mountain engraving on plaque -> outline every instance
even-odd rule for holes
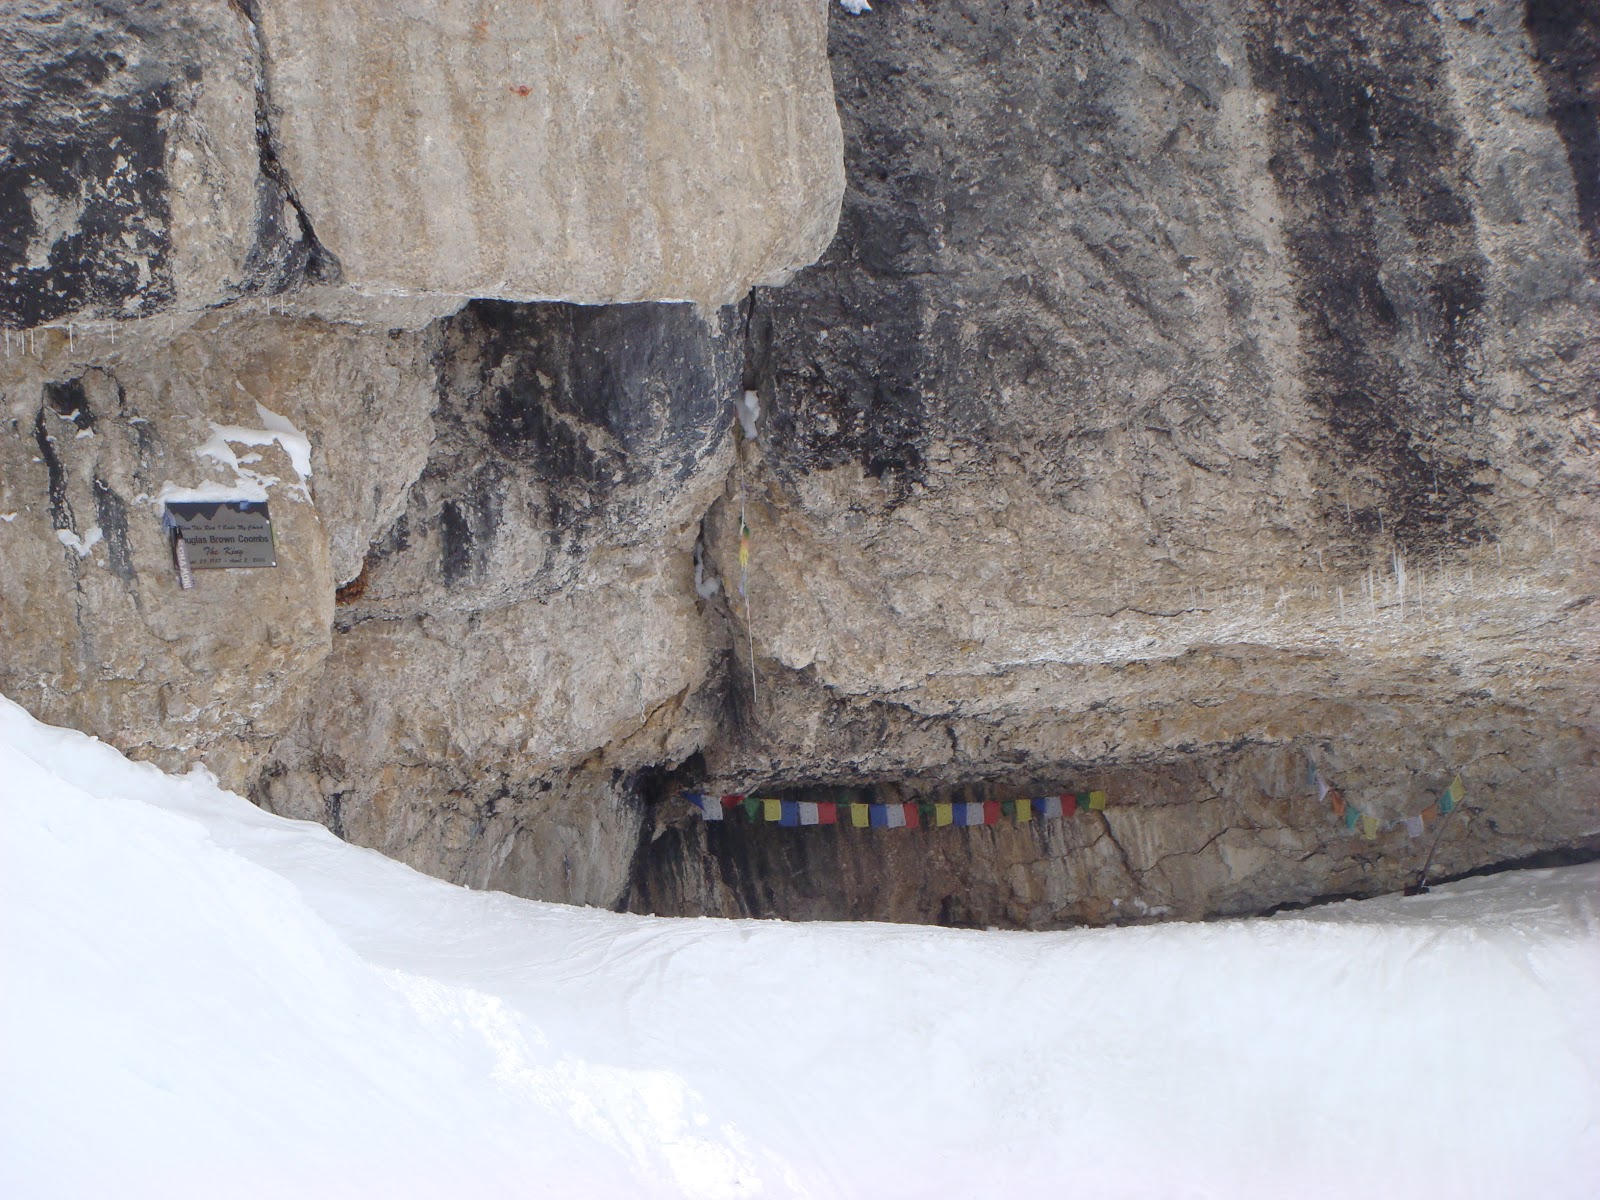
[[[187,573],[200,569],[276,567],[275,545],[267,501],[230,500],[209,502],[167,502],[162,522],[172,540],[174,557],[182,586],[186,588],[192,585]]]

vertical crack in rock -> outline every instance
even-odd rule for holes
[[[267,84],[265,47],[260,29],[256,0],[229,0],[246,24],[254,57],[255,128],[262,176],[258,187],[256,239],[245,262],[248,278],[259,281],[255,288],[275,295],[291,288],[303,278],[318,283],[339,283],[343,273],[337,258],[318,239],[309,216],[299,199],[278,152],[272,126],[272,110]],[[300,238],[287,242],[282,210],[285,204],[292,210]]]

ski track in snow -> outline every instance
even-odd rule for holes
[[[1270,919],[1023,935],[893,926],[640,918],[452,887],[220,790],[204,770],[173,778],[80,734],[47,727],[0,699],[0,1193],[9,1196],[698,1197],[1563,1197],[1594,1196],[1600,1168],[1600,865],[1474,879],[1421,896],[1339,904]]]

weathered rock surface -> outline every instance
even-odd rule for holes
[[[1440,828],[1435,874],[1600,847],[1600,152],[1592,79],[1600,25],[1584,5],[1311,4],[889,5],[830,24],[848,184],[839,234],[821,263],[733,308],[456,301],[454,293],[546,294],[531,272],[562,269],[562,295],[718,298],[793,265],[828,187],[821,124],[798,121],[820,68],[811,8],[752,9],[700,33],[701,9],[588,9],[539,7],[527,45],[583,69],[538,76],[501,33],[512,9],[475,17],[449,4],[372,16],[396,29],[327,72],[339,102],[308,106],[307,74],[349,40],[349,11],[279,0],[259,5],[274,159],[311,217],[298,280],[321,243],[346,279],[200,313],[30,333],[0,371],[0,687],[38,712],[165,761],[199,752],[231,785],[445,877],[540,897],[657,910],[1032,926],[1236,912],[1411,883]],[[195,455],[220,426],[262,427],[262,406],[311,438],[313,471],[304,489],[279,445],[232,443],[242,469],[269,476],[281,567],[210,574],[178,591],[153,502],[163,485],[235,480],[234,469]],[[705,826],[677,796],[685,788],[820,798],[991,799],[1103,788],[1111,808],[1049,825],[907,831]],[[1379,819],[1414,815],[1460,772],[1468,803],[1425,839],[1348,832],[1305,785],[1307,762]],[[515,143],[554,170],[518,209],[496,157]],[[646,123],[605,141],[600,116],[672,109],[693,138]],[[710,83],[735,54],[772,55],[786,38],[796,59]],[[750,387],[763,408],[755,440],[735,434],[734,403]],[[594,84],[583,113],[557,110],[579,79]],[[762,87],[793,84],[781,128]],[[170,303],[138,291],[129,313]]]
[[[843,184],[838,123],[825,53],[827,17],[823,0],[765,0],[747,4],[534,2],[483,5],[472,0],[264,0],[258,5],[267,49],[267,74],[282,158],[323,244],[339,259],[347,283],[366,291],[604,302],[673,299],[716,305],[735,302],[757,283],[778,283],[820,255],[833,234]]]
[[[70,338],[54,330],[0,362],[0,641],[0,688],[47,720],[89,729],[128,750],[174,764],[200,754],[233,787],[255,778],[263,751],[297,720],[331,645],[334,583],[356,573],[370,539],[394,520],[427,454],[434,380],[428,335],[234,310],[206,317],[171,337],[164,318],[124,325],[117,341],[106,331]],[[258,486],[267,482],[278,553],[277,569],[204,572],[192,592],[179,590],[161,520],[162,488]],[[263,429],[258,403],[305,431],[311,442],[311,480],[303,485],[282,444],[227,440],[229,431]],[[244,458],[244,473],[216,455]]]
[[[706,750],[711,790],[877,785],[877,795],[1001,797],[1104,786],[1116,807],[1069,830],[861,832],[687,827],[655,841],[633,903],[645,908],[1040,924],[1154,910],[1198,914],[1408,883],[1426,851],[1400,833],[1365,846],[1306,793],[1307,756],[1380,818],[1413,815],[1459,770],[1471,781],[1476,813],[1440,846],[1446,871],[1592,839],[1600,830],[1600,623],[1596,619],[1600,349],[1592,213],[1593,114],[1561,116],[1549,100],[1592,54],[1593,24],[1574,8],[1123,5],[1041,8],[1001,19],[957,5],[893,6],[833,27],[850,176],[840,235],[821,265],[755,301],[751,368],[770,416],[752,457],[750,605],[759,683],[734,740]],[[721,571],[735,571],[737,517],[729,505],[708,524]]]
[[[639,775],[658,764],[683,760],[709,737],[698,692],[709,680],[720,631],[699,616],[693,558],[701,515],[720,493],[730,458],[729,416],[743,370],[742,324],[730,309],[709,320],[687,306],[475,303],[442,326],[435,442],[399,519],[373,548],[358,579],[341,591],[331,658],[301,734],[280,748],[260,794],[279,811],[333,820],[342,833],[427,869],[480,884],[595,903],[613,904],[626,887],[640,830]]]
[[[237,6],[220,0],[107,0],[93,5],[62,0],[17,0],[0,10],[0,327],[30,328],[68,317],[136,317],[158,311],[203,309],[251,293],[280,291],[303,278],[313,248],[284,187],[262,155],[257,126],[259,67],[250,23]]]

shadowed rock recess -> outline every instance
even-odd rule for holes
[[[28,0],[0,11],[0,324],[0,691],[164,766],[201,759],[232,788],[445,878],[534,897],[661,913],[871,919],[1028,928],[1240,913],[1390,889],[1503,864],[1600,852],[1600,20],[1585,3],[882,3],[857,17],[807,1],[610,8],[583,4],[336,6],[309,0],[71,5]],[[1093,790],[1107,807],[1059,819],[906,829],[703,820],[684,793],[875,803],[999,801]],[[160,522],[164,485],[267,488],[279,567],[206,573],[180,591]],[[1466,798],[1449,818],[1406,828],[1459,775]],[[1362,817],[1347,826],[1308,769]],[[311,443],[310,477],[295,466],[293,428]]]

